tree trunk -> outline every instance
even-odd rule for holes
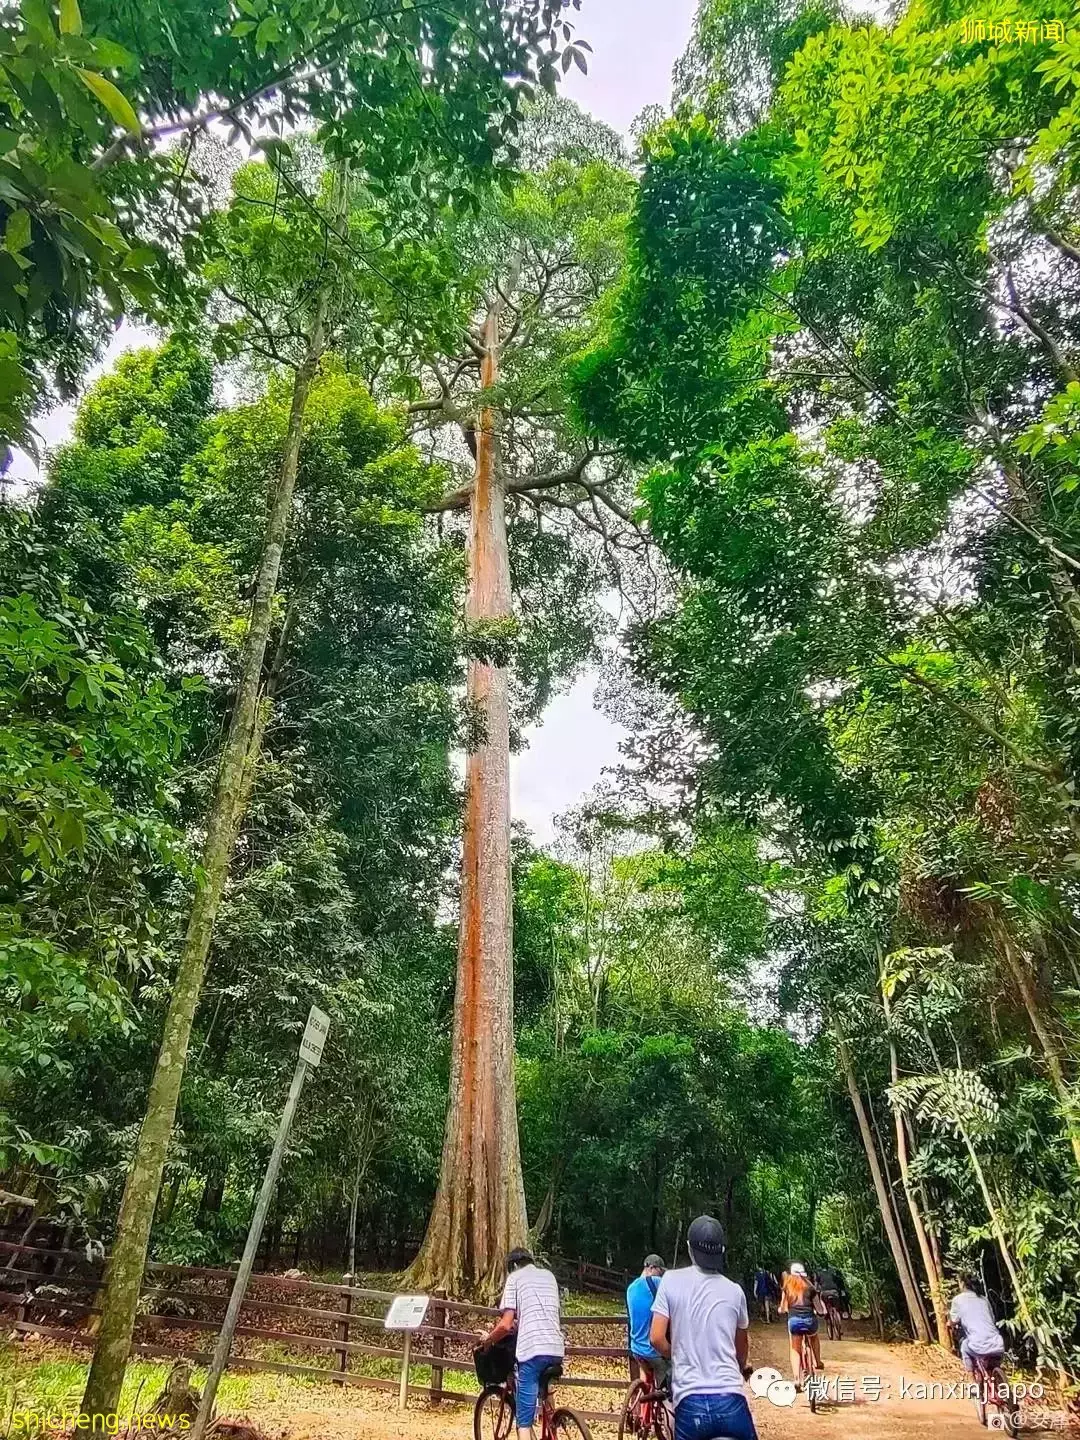
[[[366,1096],[356,1116],[357,1148],[350,1202],[348,1230],[348,1273],[354,1285],[356,1275],[356,1237],[360,1189],[372,1155],[375,1125],[373,1102],[370,1096]]]
[[[929,1319],[921,1292],[915,1279],[915,1269],[896,1195],[896,1186],[891,1173],[887,1148],[877,1118],[869,1081],[864,1073],[863,1079],[867,1089],[867,1098],[865,1102],[875,1141],[875,1149],[879,1158],[892,1212],[909,1274],[912,1276],[919,1302],[919,1307],[929,1333]]]
[[[556,1157],[553,1165],[547,1190],[531,1234],[531,1243],[538,1248],[550,1226],[555,1213],[555,1208],[561,1177],[566,1163],[562,1154]]]
[[[930,1323],[923,1296],[917,1282],[915,1268],[896,1193],[896,1185],[891,1174],[887,1149],[877,1118],[868,1080],[864,1075],[868,1093],[866,1103],[889,1200],[907,1267],[914,1285],[920,1312],[929,1337]]]
[[[945,1349],[950,1349],[947,1308],[942,1287],[942,1278],[932,1250],[929,1235],[917,1202],[911,1181],[907,1131],[903,1111],[894,1101],[892,1107],[895,1129],[897,1154],[902,1183],[913,1228],[918,1245],[931,1297],[938,1342]],[[886,1025],[890,1027],[889,1040],[890,1078],[893,1086],[898,1083],[899,1074],[897,1050],[891,1029],[890,1003],[886,987],[882,985],[882,994]]]
[[[883,1224],[899,1279],[903,1290],[911,1324],[918,1340],[924,1343],[931,1343],[929,1329],[915,1282],[906,1258],[886,1183],[883,1175],[870,1124],[858,1085],[848,1049],[839,1026],[834,1022],[839,1054],[844,1071],[848,1090],[868,1162]]]
[[[1067,1078],[1059,1046],[1044,1017],[1026,956],[1019,953],[1006,924],[1000,917],[995,916],[991,923],[991,928],[998,950],[1003,956],[1020,996],[1042,1053],[1052,1086],[1057,1097],[1069,1137],[1076,1165],[1080,1170],[1080,1126],[1078,1122],[1076,1102]]]
[[[294,492],[306,402],[322,349],[328,296],[325,289],[317,303],[304,360],[295,374],[290,415],[278,477],[273,490],[235,700],[208,819],[200,873],[137,1145],[128,1173],[103,1295],[99,1335],[83,1399],[83,1413],[104,1416],[117,1411],[156,1207],[196,1009],[205,974],[214,926],[241,822],[245,772],[254,764],[250,749],[259,726],[259,690],[272,620],[273,604]]]
[[[1031,1312],[1009,1244],[998,1206],[994,1199],[984,1170],[966,1127],[957,1116],[955,1126],[968,1154],[974,1175],[985,1205],[991,1228],[1012,1286],[1021,1320],[1029,1330],[1035,1328]],[[926,1019],[925,1010],[920,996],[919,1006],[924,1038],[939,1076],[944,1076],[945,1071]],[[961,1069],[961,1055],[957,1044],[957,1068]]]
[[[475,657],[469,661],[467,695],[482,730],[468,756],[461,880],[461,904],[449,1101],[438,1190],[422,1248],[410,1272],[409,1282],[423,1289],[492,1299],[501,1286],[507,1250],[526,1241],[527,1223],[518,1138],[514,1070],[509,764],[509,676],[506,667]],[[475,477],[470,499],[469,588],[467,616],[473,626],[509,618],[512,614],[504,482],[498,452],[498,416],[493,406],[481,407],[475,430]],[[487,390],[498,378],[500,304],[492,303],[485,324],[481,384]]]

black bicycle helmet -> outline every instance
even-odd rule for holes
[[[726,1238],[724,1230],[719,1221],[709,1215],[701,1215],[692,1222],[687,1233],[687,1244],[694,1263],[702,1270],[717,1273],[723,1270],[726,1251]]]

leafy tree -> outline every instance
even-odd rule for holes
[[[927,1328],[906,1235],[913,1236],[940,1326],[942,1264],[934,1163],[961,1182],[978,1219],[948,1222],[958,1247],[981,1224],[1022,1326],[1045,1355],[1059,1359],[1073,1321],[1040,1294],[1019,1258],[1036,1191],[1067,1192],[1060,1159],[1075,1147],[1075,1030],[1062,991],[1074,982],[1061,945],[1074,929],[1074,728],[1069,713],[1076,653],[1076,569],[1068,463],[1075,271],[1070,84],[1064,47],[968,42],[951,16],[913,6],[889,25],[824,24],[805,10],[787,34],[804,36],[784,72],[751,63],[761,83],[730,90],[731,68],[764,50],[750,34],[718,56],[714,36],[742,22],[729,6],[703,9],[693,91],[725,128],[686,112],[651,135],[624,276],[608,330],[575,367],[579,401],[598,434],[654,467],[645,484],[653,530],[682,579],[676,604],[637,638],[637,668],[686,706],[704,746],[652,736],[648,780],[690,780],[695,816],[741,814],[803,874],[812,919],[788,963],[788,1003],[810,1011],[839,1058],[914,1328]],[[955,1157],[926,1133],[939,1119],[903,1097],[933,1095],[999,1061],[1003,1037],[980,1022],[985,997],[1004,988],[1015,1060],[1010,1094],[1053,1096],[1049,1174],[1036,1181],[1014,1169],[1006,1143],[954,1129]],[[967,1057],[906,1046],[885,1013],[881,956],[909,945],[940,947],[974,969]],[[859,1012],[873,1020],[877,1075],[859,1077],[848,1027]],[[874,1085],[894,1107],[894,1157],[874,1127]],[[888,1166],[900,1169],[907,1216],[889,1200]],[[905,1089],[905,1063],[924,1077]]]
[[[505,1252],[527,1229],[512,1081],[511,862],[509,771],[513,698],[520,713],[537,712],[554,683],[592,651],[598,626],[595,578],[640,552],[643,541],[620,491],[625,476],[580,437],[566,402],[566,359],[596,323],[596,312],[620,259],[624,219],[632,187],[611,133],[584,121],[571,106],[536,111],[525,149],[534,167],[473,216],[445,213],[442,226],[419,251],[406,247],[401,257],[408,276],[457,275],[449,289],[437,284],[426,304],[409,289],[390,320],[400,338],[376,382],[407,397],[416,426],[451,464],[455,483],[425,505],[430,514],[469,513],[469,588],[465,611],[470,653],[466,700],[474,723],[467,763],[458,969],[448,1115],[439,1188],[424,1245],[410,1275],[417,1285],[492,1296],[501,1282]],[[489,1143],[481,1150],[470,1142],[482,1115]],[[511,694],[514,660],[520,695]]]
[[[306,124],[316,127],[335,159],[360,166],[372,185],[418,172],[418,161],[437,157],[438,195],[462,202],[498,158],[512,162],[522,103],[541,85],[553,88],[559,56],[583,58],[563,14],[565,0],[451,0],[387,9],[364,0],[348,0],[332,9],[305,3],[282,13],[258,0],[204,5],[185,0],[134,7],[120,0],[21,1],[0,22],[2,157],[0,304],[8,327],[0,334],[0,436],[31,441],[27,418],[55,385],[68,396],[110,320],[133,308],[165,320],[184,304],[187,276],[178,256],[194,240],[207,205],[208,180],[194,155],[196,139],[217,122],[276,153],[283,130]]]
[[[176,826],[176,765],[184,734],[179,693],[160,671],[151,640],[133,607],[99,614],[70,589],[62,554],[50,549],[31,517],[9,510],[4,514],[0,558],[4,597],[0,605],[0,684],[3,730],[0,812],[3,900],[0,909],[0,961],[4,998],[0,1046],[3,1104],[2,1163],[6,1169],[31,1160],[64,1163],[67,1152],[62,1135],[52,1144],[17,1122],[11,1110],[12,1091],[42,1085],[53,1071],[70,1072],[72,1044],[94,1044],[113,1029],[128,1030],[135,1019],[129,993],[142,978],[161,969],[160,908],[169,883],[184,867],[183,847]]]

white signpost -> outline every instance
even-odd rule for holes
[[[228,1306],[205,1385],[198,1414],[190,1433],[190,1440],[203,1440],[212,1412],[217,1389],[228,1360],[242,1304],[249,1282],[298,1101],[308,1071],[319,1066],[329,1027],[329,1016],[312,1004],[301,1043],[299,1057],[251,1223],[242,1259],[235,1279]]]
[[[394,1299],[385,1317],[384,1327],[387,1331],[403,1331],[403,1353],[399,1395],[399,1410],[406,1409],[412,1333],[422,1325],[428,1309],[430,1297],[423,1295],[398,1295]]]

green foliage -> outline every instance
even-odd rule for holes
[[[796,1168],[813,1143],[793,1087],[798,1061],[796,1044],[781,1029],[751,1023],[727,981],[742,976],[745,953],[763,940],[763,904],[746,883],[755,872],[764,879],[750,835],[715,834],[685,857],[655,849],[621,851],[631,835],[618,815],[585,811],[567,821],[574,838],[574,863],[521,855],[515,894],[515,960],[520,1024],[519,1097],[530,1214],[546,1217],[538,1241],[564,1253],[602,1255],[634,1267],[650,1249],[672,1254],[688,1220],[705,1207],[726,1216],[736,1270],[759,1263],[770,1243],[754,1214],[769,1165]]]
[[[7,1105],[14,1088],[49,1089],[48,1074],[71,1074],[77,1049],[129,1028],[134,1017],[129,998],[132,985],[156,973],[162,964],[159,905],[163,889],[182,867],[183,850],[175,826],[176,768],[183,738],[178,689],[166,684],[144,627],[132,611],[101,615],[69,590],[59,561],[29,517],[7,511],[0,540],[0,567],[6,593],[0,603],[0,968],[4,1018],[0,1031],[0,1095],[4,1099],[0,1141],[5,1166],[24,1154],[44,1158],[30,1131],[14,1123]]]
[[[438,1066],[450,955],[436,914],[456,832],[458,799],[448,757],[458,735],[460,550],[426,530],[416,507],[437,483],[393,416],[337,360],[327,359],[311,391],[298,482],[299,502],[282,578],[279,629],[288,624],[274,711],[220,926],[169,1175],[171,1215],[162,1232],[163,1253],[197,1259],[229,1254],[276,1118],[307,1006],[315,1000],[332,1015],[334,1059],[296,1126],[295,1188],[284,1199],[297,1223],[348,1202],[340,1155],[355,1153],[357,1127],[375,1137],[363,1187],[363,1233],[377,1237],[397,1203],[395,1185],[422,1196],[436,1165],[444,1085]],[[54,803],[51,789],[14,805],[15,774],[3,802],[7,840],[21,836],[9,883],[24,920],[10,935],[12,987],[37,965],[18,1042],[47,1056],[10,1073],[4,1108],[34,1148],[43,1184],[97,1228],[114,1207],[187,909],[176,858],[196,843],[245,623],[244,594],[260,542],[265,485],[288,424],[289,390],[277,380],[254,402],[212,412],[205,355],[174,340],[158,351],[129,356],[90,392],[32,518],[10,512],[61,575],[39,624],[28,558],[6,568],[4,615],[13,686],[37,699],[18,758],[25,786],[31,743],[60,749],[45,778],[65,788]],[[35,821],[45,859],[20,854]],[[405,1074],[422,1054],[425,1080],[412,1087]],[[54,877],[43,863],[59,848],[64,863]],[[102,893],[79,884],[80,873],[99,876]],[[70,742],[86,751],[78,764],[64,752]],[[129,787],[114,796],[103,778]]]
[[[173,319],[192,304],[179,256],[190,249],[207,203],[208,179],[192,161],[196,137],[211,121],[226,120],[272,158],[289,152],[281,133],[311,123],[334,161],[351,165],[372,186],[398,186],[404,177],[434,204],[474,203],[497,163],[514,162],[522,107],[538,87],[554,89],[557,61],[585,63],[563,14],[562,0],[451,0],[436,10],[411,5],[385,15],[359,0],[334,5],[296,4],[283,12],[258,0],[208,5],[180,0],[134,7],[122,0],[62,0],[20,0],[0,20],[0,399],[0,440],[33,443],[28,416],[46,400],[53,385],[67,398],[111,321],[131,312]],[[157,148],[154,142],[178,135],[176,149]]]
[[[683,821],[695,830],[736,814],[753,822],[765,851],[787,863],[773,883],[780,1002],[826,1056],[838,1024],[858,1055],[859,1084],[909,1115],[913,1174],[947,1262],[981,1260],[993,1288],[1030,1318],[1027,1352],[1076,1365],[1075,1309],[1060,1300],[1075,1260],[1075,1068],[1076,807],[1077,515],[1073,500],[1077,266],[1072,41],[968,43],[954,11],[915,3],[889,23],[866,25],[798,10],[758,35],[747,7],[703,5],[683,87],[707,114],[684,110],[648,137],[628,259],[605,334],[576,363],[575,392],[587,424],[653,469],[643,484],[652,526],[679,579],[668,613],[635,635],[635,667],[682,708],[653,710],[639,783],[689,794]],[[893,978],[890,1017],[878,981],[886,951],[920,956]],[[863,1183],[845,1182],[834,1215],[865,1210]],[[1043,1221],[1056,1202],[1060,1231]]]

